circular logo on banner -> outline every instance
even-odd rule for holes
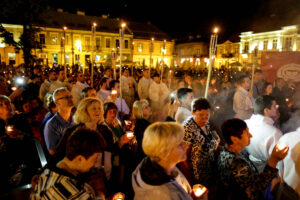
[[[277,71],[277,77],[282,78],[286,80],[289,80],[300,81],[300,65],[298,64],[291,63],[291,64],[284,65],[280,67]]]

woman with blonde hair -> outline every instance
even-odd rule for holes
[[[142,100],[135,101],[133,105],[132,112],[133,118],[137,119],[136,120],[135,124],[134,133],[135,134],[138,146],[137,150],[136,159],[136,166],[145,156],[145,155],[142,149],[142,143],[144,132],[149,125],[152,123],[148,122],[152,115],[152,111],[148,101],[146,99],[142,99]]]
[[[186,160],[186,151],[188,147],[184,140],[184,130],[182,126],[174,122],[156,122],[146,129],[142,143],[142,147],[147,157],[142,160],[132,175],[132,184],[135,194],[134,199],[145,200],[152,199],[177,200],[181,199],[190,200],[193,198],[190,196],[191,188],[188,182],[184,176],[176,166],[180,162]]]
[[[96,131],[100,132],[99,131],[97,127],[103,120],[103,109],[101,100],[97,98],[85,98],[79,102],[77,109],[73,117],[74,121],[76,125],[67,129],[66,130],[62,138],[56,148],[54,158],[55,156],[55,161],[60,160],[65,156],[65,150],[67,141],[69,137],[75,129],[80,128],[87,128]],[[99,133],[99,136],[101,137],[103,136]]]

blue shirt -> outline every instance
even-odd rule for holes
[[[58,111],[46,124],[44,130],[44,132],[45,142],[48,150],[53,149],[56,147],[62,137],[65,130],[66,129],[74,125],[73,120],[70,121],[70,122],[65,121],[59,114]],[[72,115],[71,114],[71,118],[72,120]]]

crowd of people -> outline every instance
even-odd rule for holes
[[[172,69],[161,76],[156,70],[147,68],[142,69],[124,67],[121,74],[109,67],[94,71],[93,82],[88,72],[76,71],[71,72],[62,68],[43,68],[35,67],[28,71],[21,69],[0,69],[0,155],[2,162],[0,172],[2,191],[20,186],[31,181],[32,187],[30,199],[179,199],[287,199],[283,190],[288,190],[290,195],[297,199],[300,194],[300,177],[299,172],[300,156],[300,107],[299,100],[300,84],[278,78],[272,83],[267,82],[262,71],[258,70],[254,73],[229,69],[215,69],[210,81],[207,98],[204,97],[207,75],[207,70],[197,70],[185,71]],[[39,140],[47,159],[47,165],[42,168],[36,165],[31,147],[32,139]],[[201,197],[195,192],[194,186],[200,184],[206,188]]]

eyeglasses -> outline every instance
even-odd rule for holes
[[[69,95],[56,99],[56,101],[63,99],[67,99],[72,98],[74,97],[72,95]]]

